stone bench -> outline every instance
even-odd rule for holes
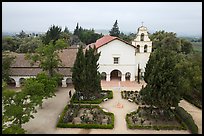
[[[108,99],[109,98],[105,98],[104,100],[103,98],[103,101],[107,101]]]
[[[133,100],[132,99],[128,99],[128,101],[133,102]]]
[[[101,109],[105,112],[107,112],[109,111],[105,109]]]

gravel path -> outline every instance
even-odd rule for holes
[[[189,134],[189,131],[179,130],[162,130],[158,131],[154,130],[131,130],[126,127],[125,115],[130,112],[137,109],[137,105],[121,98],[120,90],[117,90],[120,88],[112,87],[110,88],[107,87],[102,89],[113,89],[113,99],[111,99],[107,101],[100,104],[100,106],[111,112],[113,112],[115,117],[115,127],[112,129],[91,129],[69,128],[56,128],[57,120],[59,116],[70,99],[69,97],[68,99],[68,91],[71,90],[73,95],[74,89],[72,88],[59,88],[59,91],[56,92],[56,97],[50,98],[44,101],[43,105],[43,109],[38,108],[38,113],[34,114],[35,118],[30,120],[29,122],[23,125],[23,128],[27,130],[29,132],[27,133],[36,134],[41,134],[39,133],[46,134],[99,134]],[[201,129],[201,133],[202,131],[202,112],[196,112],[200,110],[196,109],[191,111],[193,116],[197,116],[198,114],[201,119],[200,118],[196,118],[196,121]],[[192,107],[189,108],[189,103],[183,102],[183,101],[180,103],[182,107],[186,107],[190,109],[192,109]],[[118,103],[122,105],[123,105],[123,107],[118,109],[117,105]]]
[[[191,115],[193,118],[195,123],[197,124],[198,128],[198,133],[201,134],[202,134],[202,110],[201,110],[195,106],[185,100],[181,100],[179,104],[179,106],[183,107],[190,115],[191,113]]]

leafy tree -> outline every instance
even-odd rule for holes
[[[119,38],[120,38],[125,41],[129,42],[131,45],[131,40],[132,42],[135,37],[135,34],[133,33],[129,33],[131,34],[127,35],[122,32],[121,32],[119,36]]]
[[[153,50],[154,50],[159,47],[164,46],[169,49],[174,50],[178,52],[182,51],[181,50],[181,48],[179,44],[179,38],[176,37],[176,33],[170,32],[160,31],[158,31],[156,32],[151,35],[150,36],[151,41],[152,39],[153,45]]]
[[[147,84],[145,88],[140,91],[140,95],[141,94],[144,101],[148,104],[152,106],[158,107],[160,109],[167,111],[171,107],[176,107],[180,101],[184,93],[180,86],[182,85],[182,83],[179,77],[180,76],[181,76],[178,71],[177,66],[181,61],[183,59],[182,55],[173,50],[167,49],[163,46],[156,49],[151,55],[146,67],[144,78]]]
[[[70,44],[71,46],[76,45],[83,46],[87,46],[82,42],[81,41],[78,36],[74,35],[72,35],[69,40],[70,40]]]
[[[183,54],[188,54],[193,52],[193,47],[192,43],[186,40],[182,39],[180,39],[181,48],[181,52],[185,53]]]
[[[5,89],[7,90],[3,90],[3,97],[2,95],[3,101],[3,112],[4,120],[6,117],[6,121],[12,122],[12,125],[10,126],[10,125],[6,127],[4,125],[4,128],[11,127],[17,128],[16,127],[18,128],[19,131],[19,127],[22,128],[22,124],[23,124],[29,121],[30,118],[34,118],[35,117],[31,114],[38,112],[35,109],[35,104],[30,101],[30,97],[24,92],[23,91],[19,92],[11,91],[13,90],[9,90]],[[10,131],[12,130],[8,130],[6,131]],[[16,124],[18,126],[15,126]],[[22,130],[21,128],[20,131]],[[12,126],[13,124],[14,126]]]
[[[43,90],[44,90],[43,98],[45,99],[50,98],[53,96],[55,96],[55,93],[57,85],[57,81],[55,77],[50,78],[47,74],[43,72],[44,73],[39,73],[36,77],[36,79],[38,82],[43,84],[44,86]]]
[[[61,31],[61,27],[60,27],[53,25],[53,27],[52,25],[46,33],[42,40],[45,45],[49,44],[51,41],[54,42],[55,45],[55,43],[60,37]]]
[[[201,105],[202,105],[202,55],[198,53],[191,53],[193,54],[188,54],[186,57],[186,61],[182,63],[183,64],[179,67],[184,80],[182,81],[189,81],[186,84],[186,88],[184,88],[186,91],[185,96],[187,96],[193,100]]]
[[[11,53],[9,52],[3,52],[2,55],[2,79],[5,81],[9,81],[10,67],[15,58],[16,57],[14,57],[8,53]]]
[[[70,34],[70,30],[69,32],[68,27],[65,26],[64,33]]]
[[[12,125],[14,124],[11,125],[8,127],[2,129],[2,134],[25,134],[26,131],[18,125]]]
[[[28,37],[28,33],[27,35],[23,30],[18,34],[20,35],[15,35],[20,38],[24,38]]]
[[[81,41],[85,44],[87,45],[88,44],[96,42],[96,40],[102,37],[104,35],[96,33],[95,33],[94,29],[89,29],[91,30],[85,29],[84,30],[81,26],[79,27],[77,23],[77,26],[75,30],[74,29],[74,34],[76,37],[77,35],[80,40]]]
[[[44,95],[46,95],[44,88],[45,88],[43,83],[37,82],[39,81],[34,78],[29,78],[28,80],[27,78],[22,89],[22,91],[26,93],[29,97],[30,95],[30,98],[31,102],[35,104],[35,106],[39,106],[38,105],[42,108],[42,106]]]
[[[109,30],[110,35],[113,36],[119,37],[120,33],[117,20],[116,20],[111,30],[110,32]]]
[[[19,47],[21,43],[21,39],[16,37],[6,36],[4,37],[2,37],[2,51],[10,51],[15,52]]]
[[[42,45],[42,43],[41,39],[33,37],[27,37],[29,38],[24,38],[24,40],[22,40],[21,45],[20,43],[18,50],[17,48],[16,52],[23,53],[31,53],[35,52],[35,50],[41,43]]]
[[[59,51],[67,46],[64,41],[60,39],[55,42],[57,43],[53,43],[52,41],[47,45],[42,44],[36,49],[35,53],[31,54],[27,54],[26,57],[26,58],[31,60],[31,65],[32,65],[36,62],[38,62],[40,67],[44,70],[42,71],[48,71],[50,77],[53,77],[56,72],[55,70],[58,69],[58,66],[62,65],[61,62],[60,57],[59,59],[58,53]]]

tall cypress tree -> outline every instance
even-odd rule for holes
[[[77,94],[83,92],[84,89],[85,91],[84,85],[85,87],[84,83],[85,79],[85,60],[83,51],[83,47],[81,46],[80,46],[77,53],[76,59],[74,65],[72,69],[72,80],[74,85],[75,91],[76,89]]]
[[[110,32],[109,30],[110,36],[114,36],[119,37],[120,33],[117,20],[116,20],[111,30]]]
[[[82,46],[81,46],[78,51],[76,59],[74,65],[72,69],[72,79],[74,86],[74,87],[78,95],[79,93],[84,96],[84,99],[88,99],[90,100],[92,96],[100,97],[101,86],[100,81],[100,73],[98,72],[99,64],[97,64],[98,58],[99,60],[100,53],[96,53],[96,48],[89,48],[89,50],[86,50],[85,54],[84,55],[83,50]]]
[[[86,79],[85,88],[85,92],[87,99],[91,99],[89,98],[93,96],[99,97],[100,95],[101,88],[100,79],[100,73],[98,72],[99,64],[97,64],[98,58],[99,60],[100,53],[96,53],[96,48],[89,48],[89,50],[86,50],[85,55],[85,59],[86,63],[85,70]]]
[[[73,34],[77,36],[79,36],[79,26],[77,22],[77,25],[75,29]]]

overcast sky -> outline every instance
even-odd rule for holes
[[[60,3],[54,2],[2,2],[2,32],[19,32],[22,30],[27,31],[42,32],[46,32],[52,24],[61,26],[63,30],[66,25],[70,31],[74,30],[77,22],[84,28],[105,29],[110,30],[112,27],[116,19],[118,20],[118,24],[120,31],[127,32],[131,32],[135,33],[138,27],[144,22],[144,26],[146,26],[150,33],[160,30],[164,30],[168,32],[174,32],[180,35],[186,34],[189,35],[202,35],[202,2],[58,2]]]

